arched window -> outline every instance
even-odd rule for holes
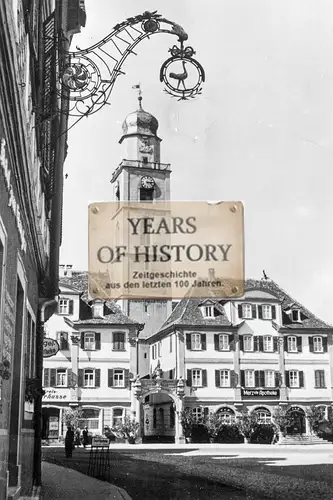
[[[231,424],[235,422],[235,412],[231,409],[227,407],[226,407],[219,409],[217,413],[219,417],[223,424]]]
[[[266,424],[271,423],[271,412],[267,409],[263,407],[262,408],[258,408],[254,411],[257,415],[259,424]]]
[[[82,417],[81,424],[82,428],[86,426],[88,427],[88,430],[97,430],[99,427],[99,422],[100,410],[98,409],[88,408],[84,408],[82,411]]]

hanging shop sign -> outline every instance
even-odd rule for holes
[[[198,202],[156,202],[151,203],[143,202],[127,202],[95,203],[89,206],[89,293],[92,299],[159,299],[164,300],[182,298],[190,291],[192,298],[204,298],[209,296],[226,297],[238,297],[244,294],[244,242],[243,205],[239,202],[222,202],[218,203]],[[144,192],[154,190],[155,182],[152,177],[142,176],[141,185]]]
[[[242,396],[246,396],[262,398],[279,397],[280,392],[279,389],[241,389],[241,394]]]
[[[44,338],[43,341],[43,358],[47,358],[53,356],[57,354],[59,350],[59,345],[57,341],[51,338]]]
[[[5,180],[6,187],[8,191],[9,195],[9,200],[8,204],[11,208],[16,221],[16,224],[20,238],[21,244],[21,250],[26,252],[27,245],[26,241],[25,232],[23,226],[22,218],[20,208],[17,200],[14,194],[14,190],[11,181],[11,170],[9,165],[9,161],[7,155],[7,147],[5,138],[2,137],[0,141],[0,164]]]

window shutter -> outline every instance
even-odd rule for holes
[[[253,343],[254,351],[259,351],[260,349],[260,341],[259,336],[254,336],[253,339]]]
[[[297,348],[298,352],[302,352],[302,337],[297,337]]]
[[[304,375],[303,371],[299,371],[299,387],[302,388],[304,387]]]
[[[289,371],[285,371],[285,384],[288,388],[290,386],[289,379]]]
[[[202,385],[203,387],[207,387],[207,370],[202,370]]]
[[[95,342],[96,350],[100,350],[101,348],[101,340],[100,335],[102,335],[98,332],[96,332],[95,335]]]
[[[252,318],[254,318],[254,320],[257,316],[257,306],[254,304],[252,304]]]
[[[263,352],[263,337],[261,336],[258,337],[259,347],[259,351],[262,352]]]
[[[56,386],[56,369],[52,369],[54,368],[50,369],[50,386],[52,387]]]
[[[84,385],[84,371],[83,369],[79,369],[78,372],[78,387],[83,387]]]
[[[108,369],[108,387],[112,387],[113,385],[113,369]]]
[[[201,346],[202,350],[206,350],[206,334],[201,334]]]
[[[216,387],[220,387],[220,370],[215,370],[215,383]]]
[[[84,349],[84,334],[82,331],[81,336],[81,349]]]
[[[74,304],[73,300],[69,300],[69,315],[72,315],[73,313],[73,302]]]
[[[258,305],[258,318],[261,319],[262,319],[262,306],[260,305]]]
[[[239,318],[243,318],[243,315],[242,306],[240,303],[238,306],[238,316]]]
[[[186,334],[186,348],[189,350],[191,350],[191,334]]]
[[[324,352],[327,352],[328,348],[327,347],[328,343],[327,342],[327,337],[323,337],[322,339],[323,347]]]
[[[265,387],[265,372],[262,370],[260,370],[259,373],[259,383],[260,387]]]
[[[44,370],[44,387],[50,387],[50,369],[46,368]]]
[[[67,385],[68,387],[72,385],[73,380],[73,376],[72,369],[67,369]]]
[[[95,369],[95,387],[100,387],[100,369]]]
[[[129,370],[127,369],[125,369],[125,388],[129,388],[130,384],[129,375]]]
[[[241,335],[239,335],[239,346],[240,350],[244,351],[243,350],[243,336]]]
[[[260,372],[257,370],[255,370],[255,386],[257,389],[260,385]]]
[[[277,337],[273,337],[273,348],[274,352],[277,352],[278,350],[278,339]]]
[[[245,387],[245,375],[244,370],[242,370],[240,371],[241,379],[241,386],[244,387]]]
[[[230,370],[230,387],[235,388],[237,384],[237,376],[234,370]]]
[[[325,387],[325,371],[323,370],[319,371],[321,372],[320,375],[320,387],[323,387],[321,388]]]
[[[288,337],[284,337],[284,351],[288,352]]]
[[[319,388],[320,386],[320,370],[315,370],[315,388]]]
[[[229,336],[229,347],[231,351],[234,351],[235,349],[235,342],[234,338],[235,338],[234,334],[230,335]]]
[[[219,334],[215,334],[214,337],[214,344],[215,350],[217,350],[218,352],[219,348]]]
[[[276,318],[276,306],[273,305],[272,308],[272,320],[275,320]]]
[[[280,387],[280,373],[279,371],[275,371],[275,385],[276,389],[278,387]]]
[[[309,350],[310,352],[314,352],[313,337],[309,336],[308,338],[309,344]]]
[[[187,371],[187,386],[191,387],[192,385],[192,372],[189,368]]]
[[[206,418],[208,416],[209,412],[209,408],[208,407],[204,407],[204,417]]]

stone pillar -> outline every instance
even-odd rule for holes
[[[279,362],[279,370],[281,379],[280,394],[280,401],[284,401],[288,400],[288,392],[285,381],[285,369],[284,348],[284,339],[283,334],[279,334],[278,339]]]
[[[239,334],[235,333],[234,339],[235,337],[234,346],[235,344],[234,351],[234,370],[236,378],[236,385],[234,389],[234,397],[235,401],[241,401],[241,386],[240,365],[240,351]]]
[[[183,399],[179,400],[178,408],[176,408],[175,417],[175,444],[185,444],[186,441],[183,433],[183,429],[181,423],[181,414],[183,410]]]
[[[62,437],[62,426],[63,428],[62,424],[63,412],[63,408],[60,408],[59,413],[59,422],[58,437]]]

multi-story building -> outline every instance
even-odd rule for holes
[[[66,153],[67,114],[62,104],[67,101],[59,91],[59,62],[68,48],[73,34],[81,29],[78,23],[74,24],[67,14],[73,1],[53,0],[5,0],[0,2],[0,30],[1,34],[0,55],[0,498],[5,499],[28,495],[41,480],[41,390],[43,331],[43,323],[53,312],[58,291],[58,269],[61,238],[61,217],[63,166]]]
[[[260,280],[248,279],[246,283],[244,296],[236,300],[210,298],[203,300],[186,298],[179,302],[163,326],[146,340],[150,345],[150,374],[158,367],[164,380],[181,379],[187,382],[182,406],[190,409],[199,420],[207,412],[218,412],[225,421],[233,420],[241,412],[256,412],[262,422],[270,421],[276,405],[285,408],[293,417],[294,425],[288,430],[292,433],[308,433],[310,429],[305,409],[309,405],[323,406],[326,411],[333,403],[333,327],[320,320],[301,304],[293,299],[272,280],[264,278]],[[166,432],[159,422],[160,409],[175,397],[175,383],[170,392],[165,384],[165,396],[161,396],[153,427],[149,432]],[[146,414],[156,410],[156,405],[147,405]]]
[[[138,373],[148,373],[148,352],[140,349],[141,359],[139,355],[139,335],[143,325],[127,317],[115,303],[96,300],[90,302],[87,295],[87,272],[72,272],[71,266],[61,266],[60,277],[60,290],[57,313],[52,316],[46,325],[46,336],[58,341],[60,349],[56,355],[44,360],[43,386],[45,393],[43,397],[43,438],[48,439],[56,439],[64,435],[67,429],[64,420],[64,410],[72,408],[80,409],[82,418],[80,425],[82,429],[86,424],[91,434],[102,434],[105,427],[114,427],[118,422],[123,420],[126,414],[135,415],[138,402],[132,397],[130,382]]]

